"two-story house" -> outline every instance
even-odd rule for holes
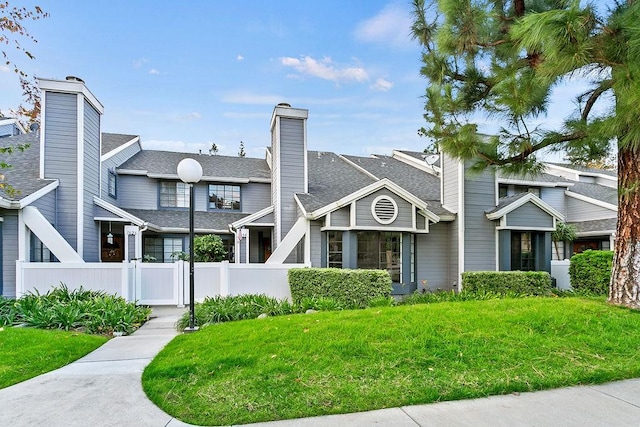
[[[488,170],[480,174],[469,173],[468,165],[444,155],[426,156],[421,153],[397,150],[390,155],[363,157],[308,150],[307,129],[308,111],[283,104],[275,106],[269,126],[272,140],[263,159],[144,150],[138,135],[102,133],[100,122],[104,107],[81,80],[71,77],[64,81],[41,79],[42,111],[40,132],[25,133],[16,121],[0,121],[6,136],[0,139],[1,146],[29,143],[29,149],[1,157],[14,167],[2,171],[18,193],[0,189],[1,294],[15,297],[16,260],[31,262],[120,262],[136,259],[170,263],[175,252],[188,250],[188,186],[179,180],[176,167],[183,158],[192,157],[203,166],[203,177],[195,187],[195,234],[220,234],[233,263],[276,263],[302,261],[317,267],[388,269],[398,294],[419,289],[460,289],[460,273],[475,270],[550,270],[551,258],[563,258],[587,248],[610,249],[615,229],[617,179],[608,172],[549,163],[546,172],[535,176],[510,177]],[[579,236],[556,253],[550,236],[558,221],[575,224]]]

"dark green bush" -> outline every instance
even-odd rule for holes
[[[605,251],[587,250],[587,251],[574,255],[570,261],[569,273],[572,290],[578,292],[583,291],[587,291],[597,295],[605,295],[608,293],[611,274],[613,255],[613,251]]]
[[[550,295],[552,288],[551,278],[549,272],[517,271],[480,271],[476,272],[466,272],[462,274],[462,283],[463,293],[478,294],[496,294],[504,296],[529,296]]]
[[[390,276],[386,270],[366,270],[362,269],[354,270],[331,268],[295,268],[289,270],[288,277],[293,303],[299,303],[303,298],[308,297],[316,298],[323,297],[333,298],[344,308],[362,308],[367,307],[370,300],[379,297],[389,297],[392,289]]]

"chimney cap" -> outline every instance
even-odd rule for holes
[[[277,104],[277,107],[290,108],[291,108],[291,105],[290,104],[285,102],[282,102]]]
[[[86,83],[80,78],[75,76],[71,76],[71,75],[65,78],[66,81],[73,81],[82,83]]]

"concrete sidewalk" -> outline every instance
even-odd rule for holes
[[[0,390],[0,426],[22,427],[31,426],[64,427],[83,426],[122,426],[179,427],[188,425],[167,415],[148,400],[141,387],[141,375],[144,368],[152,359],[177,333],[174,324],[186,309],[154,307],[153,318],[131,336],[114,338],[98,349],[72,364],[16,385]],[[583,386],[470,400],[393,408],[360,413],[307,418],[254,424],[251,426],[276,427],[370,426],[374,425],[399,427],[438,426],[640,426],[640,378],[594,386]]]
[[[131,336],[117,337],[110,340],[102,346],[79,360],[59,369],[4,389],[0,389],[0,426],[24,427],[31,426],[64,427],[83,426],[148,426],[152,427],[169,426],[174,427],[188,425],[174,419],[159,409],[146,398],[141,385],[141,375],[143,370],[163,347],[178,334],[174,324],[186,310],[167,307],[155,307],[150,320]]]

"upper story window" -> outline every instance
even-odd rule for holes
[[[534,187],[523,185],[517,185],[500,183],[499,186],[499,198],[509,197],[524,193],[531,193],[540,198],[540,187]]]
[[[117,198],[117,176],[114,170],[110,168],[108,172],[108,195],[113,198]]]
[[[170,207],[187,208],[189,205],[189,184],[181,182],[175,182],[165,181],[160,183],[160,207]]]
[[[240,210],[240,185],[217,185],[213,184],[209,186],[209,209],[214,210],[219,209],[236,210]]]

